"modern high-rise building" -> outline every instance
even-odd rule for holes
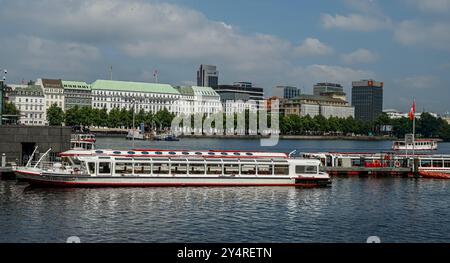
[[[202,64],[197,72],[197,86],[208,87],[216,88],[218,85],[218,72],[216,66],[212,65],[204,65]]]
[[[316,96],[325,96],[338,99],[347,100],[342,84],[324,82],[326,83],[318,83],[314,85],[313,90],[313,94]]]
[[[361,80],[352,82],[352,104],[355,108],[355,119],[365,121],[374,121],[382,113],[383,107],[383,82],[379,82],[372,80]]]
[[[232,85],[219,85],[215,90],[221,97],[221,101],[234,100],[241,100],[245,101],[250,100],[260,101],[264,100],[264,89],[257,87],[253,87],[252,83],[246,83],[244,86],[241,81],[238,83],[236,82]]]
[[[320,96],[325,93],[330,92],[343,92],[343,87],[341,84],[333,83],[329,83],[325,82],[327,83],[318,83],[314,85],[313,90],[313,95]]]
[[[272,96],[275,97],[276,97],[280,99],[291,99],[301,95],[301,91],[299,88],[291,86],[277,86],[273,89]]]

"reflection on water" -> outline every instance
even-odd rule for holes
[[[432,180],[334,178],[332,187],[327,189],[303,189],[288,187],[189,188],[143,188],[61,189],[31,188],[8,181],[0,181],[0,223],[0,242],[63,242],[69,236],[78,235],[83,242],[364,242],[367,237],[373,235],[380,236],[384,242],[450,242],[449,182]]]
[[[379,236],[383,242],[450,242],[450,211],[448,204],[450,197],[450,181],[394,178],[333,178],[332,188],[306,189],[287,187],[186,188],[124,188],[68,189],[34,188],[15,181],[0,181],[0,242],[64,242],[70,236],[79,236],[82,242],[365,242],[368,236]],[[293,149],[304,151],[372,151],[389,150],[391,142],[305,141],[282,141],[274,148],[260,148],[258,140],[211,140],[183,139],[179,142],[136,142],[137,148],[220,149],[265,150],[289,152]],[[98,147],[125,149],[129,148],[130,142],[120,138],[98,138]],[[450,153],[449,144],[440,144],[440,151]]]

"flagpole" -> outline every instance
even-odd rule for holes
[[[415,154],[415,119],[416,121],[415,114],[415,97],[413,100],[414,105],[413,120],[413,157]]]

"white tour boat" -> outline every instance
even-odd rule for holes
[[[414,143],[407,143],[404,141],[397,141],[393,142],[392,149],[396,151],[430,151],[437,150],[438,144],[436,140],[428,140],[423,139],[419,140],[415,140]]]
[[[62,162],[47,166],[37,163],[33,166],[21,167],[15,171],[17,177],[32,184],[71,187],[115,187],[180,186],[296,186],[303,187],[326,186],[331,184],[329,174],[320,171],[320,161],[315,160],[291,158],[285,153],[235,151],[186,151],[143,149],[126,151],[118,150],[71,150],[60,154]]]

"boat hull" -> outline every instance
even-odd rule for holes
[[[185,187],[189,186],[198,187],[217,187],[246,186],[283,186],[306,187],[325,187],[331,184],[330,179],[324,178],[281,178],[269,177],[265,178],[257,177],[250,178],[246,177],[216,176],[217,177],[189,176],[127,176],[119,177],[115,176],[105,177],[83,176],[75,176],[31,173],[24,171],[16,171],[16,176],[21,179],[26,181],[33,185],[60,187]]]

